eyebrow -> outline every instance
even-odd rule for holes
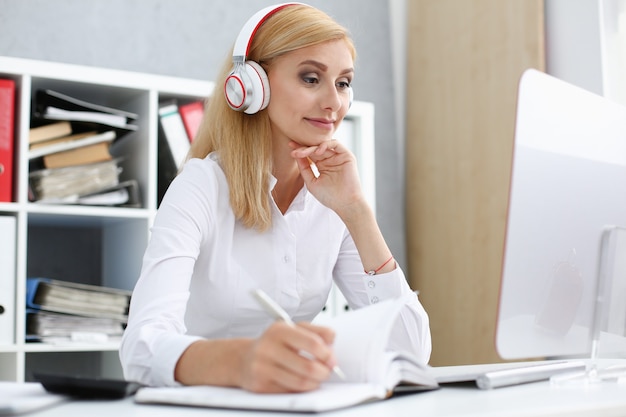
[[[328,66],[318,61],[314,60],[305,60],[300,63],[300,66],[307,65],[312,65],[318,68],[323,71],[327,71],[328,70]],[[352,68],[348,68],[341,71],[341,74],[345,74],[354,73],[354,69],[351,67]]]

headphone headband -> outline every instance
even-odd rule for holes
[[[238,62],[244,62],[247,57],[255,34],[259,27],[271,16],[278,11],[288,6],[302,4],[304,3],[293,2],[274,5],[262,9],[249,18],[241,30],[236,40],[233,51],[233,61]]]

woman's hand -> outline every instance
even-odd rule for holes
[[[323,204],[336,212],[343,217],[343,213],[355,204],[360,204],[364,202],[355,156],[342,144],[335,139],[316,146],[304,147],[292,141],[289,145],[293,149],[291,155],[297,162],[300,173],[309,191]],[[312,165],[314,164],[320,176],[315,175]]]
[[[283,322],[276,322],[268,328],[260,338],[252,342],[242,358],[240,381],[240,387],[250,391],[264,393],[301,392],[313,390],[319,387],[320,383],[327,379],[335,363],[331,346],[334,339],[334,332],[329,328],[317,326],[306,323],[300,323],[296,326],[291,326]]]

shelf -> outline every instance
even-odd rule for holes
[[[93,207],[87,206],[58,206],[29,204],[25,210],[34,224],[43,224],[41,223],[64,225],[62,224],[85,225],[103,225],[115,223],[121,219],[148,219],[152,212],[148,209],[136,208]]]
[[[57,343],[44,343],[40,342],[24,343],[17,345],[0,345],[0,353],[11,353],[24,352],[28,353],[55,352],[88,352],[111,351],[117,351],[119,347],[119,340],[104,343],[92,344],[72,342],[70,341],[65,342],[61,341]]]
[[[0,215],[16,218],[11,230],[0,230],[0,235],[14,235],[15,264],[7,278],[0,272],[0,288],[7,288],[15,293],[14,306],[8,306],[8,313],[0,316],[0,325],[11,315],[9,324],[15,329],[13,340],[0,340],[0,380],[25,381],[37,369],[73,369],[105,374],[120,367],[116,365],[119,340],[101,344],[71,343],[24,343],[26,278],[36,276],[123,289],[132,289],[140,272],[143,253],[148,242],[151,224],[157,209],[158,143],[159,130],[158,103],[163,100],[175,99],[183,101],[204,99],[211,94],[214,85],[210,82],[173,77],[6,57],[0,57],[0,77],[14,80],[16,85],[13,202],[0,202]],[[29,201],[29,181],[28,138],[35,95],[39,89],[49,89],[88,102],[136,113],[138,129],[124,135],[111,146],[113,157],[122,157],[120,181],[134,179],[138,181],[141,204],[140,208],[45,204]]]

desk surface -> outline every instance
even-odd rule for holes
[[[344,417],[369,417],[392,416],[396,417],[465,416],[516,416],[601,416],[605,417],[626,416],[626,385],[615,382],[604,382],[599,384],[555,386],[546,381],[484,391],[472,386],[443,386],[440,390],[408,395],[337,411],[319,414],[323,416]],[[29,415],[36,417],[108,417],[112,416],[147,417],[195,416],[200,415],[223,416],[245,415],[250,417],[276,415],[271,412],[255,412],[235,410],[221,410],[200,408],[135,404],[131,397],[123,400],[105,401],[76,401],[64,403]],[[280,413],[280,416],[301,416],[304,414]]]

